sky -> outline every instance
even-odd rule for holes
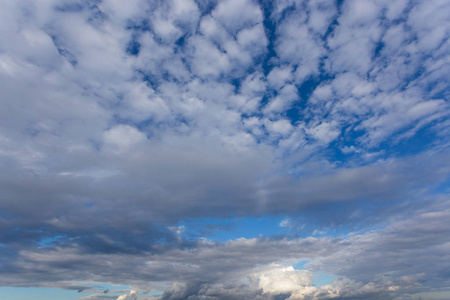
[[[173,300],[425,299],[450,299],[450,105],[450,2],[446,0],[219,0],[1,0],[0,13],[0,298],[7,300]]]

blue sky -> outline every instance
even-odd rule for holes
[[[450,6],[447,0],[416,1],[408,0],[172,0],[168,1],[68,0],[4,0],[0,6],[0,297],[10,300],[33,299],[89,300],[274,299],[449,299],[450,278],[449,176],[450,164],[449,136]]]

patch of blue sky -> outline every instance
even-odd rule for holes
[[[86,286],[98,289],[104,290],[108,290],[112,292],[116,290],[130,290],[130,286],[126,285],[118,285],[103,283],[86,283],[80,282],[76,284],[78,284],[82,286]]]
[[[305,260],[301,260],[292,266],[296,270],[305,270],[307,269],[306,266],[307,263],[311,261],[307,259],[303,259]]]
[[[124,285],[119,285],[99,283],[77,283],[81,286],[83,286],[87,288],[85,289],[81,289],[77,291],[77,292],[79,296],[77,297],[84,297],[94,295],[99,295],[97,294],[112,296],[117,297],[121,295],[128,294],[128,292],[132,289],[130,286]]]
[[[182,47],[186,44],[187,38],[187,34],[184,35],[179,38],[178,39],[175,43],[178,47]]]
[[[331,274],[323,273],[316,273],[318,274],[313,274],[313,279],[312,277],[313,283],[313,285],[318,286],[322,286],[330,284],[332,284],[330,283],[338,277]]]
[[[348,228],[341,226],[320,227],[318,223],[312,222],[308,219],[304,218],[293,218],[281,216],[266,216],[262,217],[247,217],[220,219],[205,218],[195,219],[185,219],[178,224],[179,234],[190,240],[196,240],[202,238],[206,238],[209,240],[220,242],[242,238],[250,239],[253,238],[266,238],[278,236],[293,237],[301,237],[305,238],[311,236],[323,237],[328,236],[339,236],[348,234],[355,231],[355,228]]]
[[[49,247],[59,243],[63,239],[67,237],[66,235],[56,235],[58,236],[48,237],[43,238],[39,241],[38,246],[41,248]]]
[[[443,289],[437,289],[432,291],[426,292],[421,292],[411,295],[411,298],[414,299],[421,300],[419,299],[435,300],[450,299],[450,288],[445,288]]]
[[[72,300],[78,300],[81,294],[74,290],[69,290],[57,288],[48,288],[14,287],[0,287],[0,299],[15,300]]]
[[[73,13],[79,12],[86,8],[84,6],[84,5],[80,3],[62,3],[64,4],[59,4],[54,7],[55,10],[60,12]]]
[[[90,287],[88,289],[80,291],[79,292],[81,296],[79,297],[83,297],[96,294],[100,294],[112,296],[117,296],[117,297],[121,295],[128,294],[133,288],[129,286],[125,285],[117,285],[111,284],[95,283],[91,284],[79,283],[80,285]],[[138,291],[138,295],[143,295],[160,296],[164,291],[154,290],[152,291]],[[93,290],[97,290],[94,293]]]
[[[436,187],[434,190],[434,192],[437,194],[435,195],[440,195],[444,196],[444,197],[450,193],[450,174],[447,179]]]
[[[138,55],[140,51],[141,45],[137,39],[135,38],[128,43],[126,51],[129,55],[136,56]]]
[[[353,130],[349,130],[345,133],[345,137],[330,143],[328,149],[327,158],[335,163],[339,166],[345,165],[347,162],[356,163],[361,166],[372,164],[373,160],[386,159],[394,157],[405,157],[415,155],[433,147],[434,142],[438,139],[437,133],[434,129],[435,123],[426,124],[410,135],[407,133],[411,130],[414,130],[413,125],[400,131],[395,135],[386,141],[382,141],[377,145],[367,149],[357,141],[362,138],[366,132],[362,130],[357,131]],[[347,127],[342,130],[346,131]],[[401,137],[405,134],[405,138]]]
[[[0,287],[0,299],[17,300],[31,300],[29,299],[38,300],[78,300],[83,297],[95,294],[100,294],[99,292],[93,292],[88,289],[93,289],[103,291],[101,294],[105,294],[112,296],[117,296],[126,294],[130,287],[126,285],[117,285],[96,283],[92,284],[79,283],[83,286],[89,287],[86,291],[80,290],[81,291],[57,288],[52,288],[20,287]],[[152,291],[144,294],[151,295],[160,295],[162,291]]]
[[[306,238],[311,236],[318,237],[326,237],[339,236],[346,235],[355,231],[355,228],[335,224],[331,226],[324,225],[319,222],[314,222],[310,219],[306,217],[295,217],[295,216],[291,218],[289,217],[284,218],[280,224],[280,228],[282,226],[286,235],[289,236]]]
[[[433,128],[437,123],[439,121],[435,121],[428,124],[422,127],[416,131],[413,135],[398,139],[389,145],[391,151],[397,154],[400,154],[404,156],[417,154],[434,146],[434,142],[439,139],[436,133],[437,133]],[[413,126],[408,127],[404,132],[408,132],[408,130],[413,130]]]
[[[280,224],[283,218],[281,217],[272,217],[267,216],[263,217],[243,217],[239,218],[217,219],[208,218],[194,219],[186,219],[179,223],[178,226],[184,226],[184,232],[180,233],[185,237],[194,240],[201,238],[205,238],[216,241],[223,242],[230,240],[241,238],[248,238],[267,237],[285,234],[286,231]]]
[[[137,72],[138,73],[139,73],[142,78],[143,81],[150,87],[156,90],[158,88],[159,84],[159,77],[154,74],[150,71],[149,71],[141,69],[137,70]]]
[[[311,77],[305,80],[301,85],[297,87],[298,90],[299,100],[295,102],[291,108],[287,110],[286,115],[289,119],[294,126],[298,121],[309,121],[310,117],[306,116],[303,112],[307,106],[307,102],[309,98],[317,87],[321,84],[333,78],[334,77],[324,73],[318,76]]]
[[[385,43],[381,42],[383,41],[378,41],[376,46],[374,50],[374,54],[373,58],[374,58],[378,57],[385,46]]]
[[[330,284],[331,282],[337,278],[337,276],[331,274],[325,273],[314,273],[313,271],[313,278],[312,276],[313,284],[313,285],[318,286],[322,286]],[[296,270],[308,270],[307,265],[310,261],[310,260],[305,259],[307,260],[302,260],[292,266]]]
[[[403,131],[403,134],[408,134],[408,136],[402,139],[402,133],[400,133],[400,137],[394,138],[396,140],[389,144],[385,143],[381,145],[381,147],[392,154],[391,156],[408,156],[417,154],[433,147],[435,141],[439,139],[436,133],[433,129],[433,127],[436,123],[431,123],[426,125],[419,129],[410,136],[409,137],[408,130],[413,130],[415,129],[411,126]]]

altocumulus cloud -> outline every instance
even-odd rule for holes
[[[113,0],[57,1],[5,0],[0,3],[0,192],[0,286],[47,287],[82,291],[81,299],[372,299],[449,298],[450,274],[448,177],[450,169],[449,130],[450,19],[448,1],[326,0],[229,0],[117,1]],[[284,227],[262,222],[261,229],[252,235],[231,223],[272,218],[283,220]],[[317,285],[316,274],[333,274],[334,281]],[[134,290],[101,290],[101,284],[128,286]],[[216,232],[229,232],[228,238],[217,238]]]

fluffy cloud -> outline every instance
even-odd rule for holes
[[[260,7],[256,3],[251,0],[237,1],[239,0],[226,0],[218,3],[218,4],[212,13],[212,16],[218,20],[229,30],[231,34],[235,34],[238,31],[244,28],[249,27],[261,22],[263,17]]]
[[[137,292],[132,290],[129,295],[122,295],[117,298],[117,300],[136,300],[138,299]]]
[[[274,294],[272,295],[291,293],[301,288],[301,287],[308,286],[312,284],[311,273],[307,271],[301,270],[295,270],[292,266],[288,267],[276,266],[271,267],[271,268],[260,273],[254,274],[253,276],[257,282],[258,287],[262,289],[264,293]]]

